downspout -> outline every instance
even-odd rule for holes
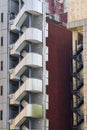
[[[45,33],[45,29],[46,15],[46,10],[45,5],[46,7],[45,3],[46,5],[45,0],[43,0],[43,29],[42,27],[43,31],[43,128],[41,129],[46,130],[46,89],[45,76],[46,68],[45,55],[46,41]]]
[[[10,87],[9,89],[10,86],[9,79],[10,81],[9,77],[10,73],[9,68],[10,65],[9,64],[10,57],[9,59],[10,55],[9,47],[10,43],[10,29],[9,28],[10,24],[10,20],[11,8],[11,0],[9,0],[7,1],[8,9],[7,17],[8,15],[7,20],[7,124],[6,128],[9,129],[10,126],[9,126],[11,122],[11,120],[9,120],[10,110],[9,111],[10,100],[9,102],[10,98],[9,95],[9,91]]]

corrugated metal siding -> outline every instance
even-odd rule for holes
[[[47,87],[47,92],[49,96],[49,110],[47,110],[47,117],[49,120],[49,130],[71,130],[71,97],[70,90],[71,78],[71,71],[70,73],[71,65],[71,57],[72,43],[71,32],[67,30],[63,27],[53,22],[54,21],[46,20],[48,21],[49,29],[49,36],[47,39],[47,45],[49,48],[49,60],[47,63],[47,68],[49,72],[49,84]]]
[[[60,14],[60,17],[61,21],[67,23],[67,13],[62,13],[64,14]]]
[[[62,4],[58,2],[56,2],[56,14],[62,14],[63,12],[62,8],[63,10],[63,4]]]

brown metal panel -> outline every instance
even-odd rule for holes
[[[70,89],[72,81],[71,80],[71,59],[72,41],[71,32],[66,29],[66,28],[59,25],[50,20],[47,20],[49,28],[48,34],[49,32],[49,36],[47,39],[47,45],[49,48],[49,60],[47,63],[47,68],[49,72],[49,84],[47,87],[47,92],[49,96],[49,110],[47,110],[47,117],[49,120],[49,130],[71,130],[71,94]]]

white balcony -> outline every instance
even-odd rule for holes
[[[26,92],[31,92],[38,93],[42,92],[42,80],[31,78],[28,79],[24,82],[22,86],[20,86],[20,88],[13,94],[11,99],[10,100],[10,104],[16,104],[16,102],[18,102],[25,96]]]
[[[38,15],[42,14],[42,2],[38,0],[26,0],[25,4],[23,6],[16,17],[12,22],[11,20],[12,24],[11,22],[11,28],[9,29],[13,30],[18,29],[19,30],[26,18],[29,12],[30,13],[34,15]]]
[[[10,74],[10,79],[16,79],[14,78],[21,76],[19,75],[23,75],[22,74],[26,69],[26,67],[31,67],[38,68],[42,67],[42,55],[35,53],[30,53],[26,54],[26,55],[15,68],[15,70],[14,68],[12,74]]]
[[[16,42],[17,43],[13,44],[13,46],[10,51],[11,56],[12,55],[16,54],[16,53],[21,51],[24,47],[24,45],[25,47],[27,43],[24,41],[27,41],[35,43],[41,43],[42,41],[42,31],[38,29],[34,28],[30,28],[26,29],[26,30]]]
[[[11,126],[10,124],[10,129],[14,130],[12,129],[14,129],[18,126],[22,125],[24,121],[28,118],[42,118],[43,113],[42,115],[43,111],[42,113],[42,105],[33,104],[29,104],[18,114],[19,115],[15,117],[17,118],[13,119]]]

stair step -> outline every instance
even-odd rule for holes
[[[26,56],[27,52],[24,50],[21,55],[24,57]]]
[[[26,100],[23,100],[21,103],[22,106],[25,107],[29,104]]]
[[[24,83],[28,78],[27,76],[23,75],[21,78],[21,79]]]
[[[22,127],[22,130],[29,130],[24,124]]]

